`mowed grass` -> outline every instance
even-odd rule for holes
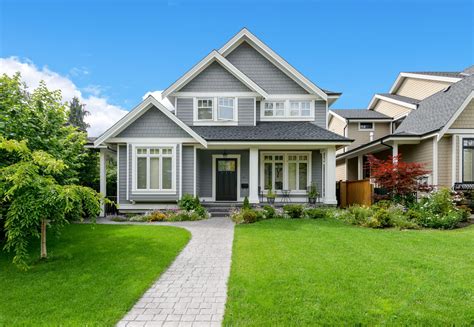
[[[449,231],[423,230],[419,231],[378,230],[349,226],[334,220],[269,220],[250,225],[236,226],[232,266],[224,325],[235,326],[281,326],[326,325],[474,325],[474,225],[464,229]]]
[[[133,305],[153,282],[171,263],[190,238],[190,233],[183,229],[161,226],[75,225],[66,226],[59,237],[49,236],[48,242],[49,260],[35,262],[30,270],[25,272],[18,270],[11,262],[11,257],[0,251],[0,326],[113,326]],[[39,258],[39,240],[31,250],[32,258]]]

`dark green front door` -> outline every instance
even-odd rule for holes
[[[237,159],[226,159],[217,159],[216,166],[216,201],[237,201]]]

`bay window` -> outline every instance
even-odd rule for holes
[[[174,182],[173,166],[174,166],[174,147],[135,147],[135,163],[136,167],[135,172],[135,189],[139,191],[159,191],[172,190]]]
[[[462,181],[466,183],[467,182],[474,182],[474,138],[470,138],[472,139],[463,139],[463,145],[462,171]]]
[[[275,191],[283,190],[300,191],[306,191],[309,184],[310,176],[310,153],[300,153],[288,152],[286,153],[264,153],[262,157],[263,165],[262,180],[263,184],[263,189],[267,190],[271,189]]]

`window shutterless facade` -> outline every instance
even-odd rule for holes
[[[261,120],[282,120],[301,119],[305,119],[310,120],[314,119],[314,101],[308,100],[279,100],[277,101],[262,101],[261,106]]]
[[[288,190],[295,191],[306,192],[307,188],[310,183],[311,177],[311,152],[265,152],[261,154],[261,160],[262,164],[261,169],[261,179],[262,189],[267,190],[271,189],[274,191]]]
[[[359,131],[374,131],[374,126],[373,122],[359,122]]]
[[[139,192],[170,192],[175,190],[176,180],[175,168],[176,152],[176,148],[173,146],[133,146],[134,155],[133,159],[134,161],[133,178],[134,176],[133,190]]]
[[[462,181],[466,183],[469,182],[474,182],[474,138],[464,138],[462,146],[463,147],[462,152]]]

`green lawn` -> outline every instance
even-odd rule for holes
[[[415,231],[379,230],[349,226],[333,220],[269,220],[250,225],[236,226],[233,259],[224,325],[241,326],[336,325],[474,325],[474,226],[452,231],[437,231],[431,230]]]
[[[141,295],[170,264],[190,238],[190,233],[180,228],[160,226],[69,225],[63,230],[59,238],[50,236],[48,241],[49,259],[44,262],[36,262],[29,271],[22,272],[11,264],[11,258],[0,251],[0,326],[24,325],[33,326],[112,326],[129,310]],[[39,257],[39,248],[34,246],[32,256]]]

